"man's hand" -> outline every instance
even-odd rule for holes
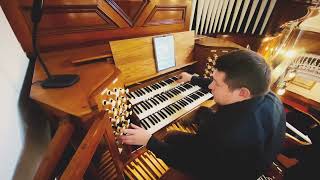
[[[178,75],[178,79],[179,78],[177,81],[178,83],[187,82],[191,81],[192,75],[186,72],[182,72],[182,73]]]
[[[136,145],[146,145],[148,142],[151,136],[146,130],[140,127],[133,124],[130,124],[130,125],[132,129],[126,129],[122,132],[125,134],[127,134],[119,137],[120,142],[125,143],[123,144]]]

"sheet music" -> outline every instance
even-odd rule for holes
[[[153,40],[154,47],[156,59],[157,71],[161,71],[175,66],[175,59],[174,40],[173,35],[170,35],[168,36],[154,37]]]

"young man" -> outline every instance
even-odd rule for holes
[[[208,87],[214,96],[214,100],[219,106],[216,113],[209,108],[201,111],[196,117],[200,122],[198,133],[194,135],[193,134],[181,133],[169,136],[165,142],[160,141],[146,132],[143,128],[133,125],[131,129],[125,130],[126,135],[119,138],[122,142],[128,144],[145,145],[159,157],[172,167],[191,174],[200,179],[232,179],[234,178],[247,180],[256,179],[261,175],[264,170],[270,166],[276,155],[280,150],[285,134],[285,116],[282,104],[279,100],[273,93],[269,91],[271,70],[262,57],[252,51],[240,50],[229,53],[218,58],[215,66],[215,70],[210,79],[193,76],[185,72],[180,75],[179,82],[185,82],[190,81],[205,88]]]

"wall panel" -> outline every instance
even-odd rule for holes
[[[43,15],[39,27],[39,35],[38,40],[41,52],[69,48],[73,48],[95,44],[107,44],[109,40],[114,40],[174,32],[188,31],[191,8],[191,0],[179,0],[175,1],[167,0],[49,0],[45,1]],[[16,6],[12,14],[20,12],[24,15],[18,21],[25,21],[30,31],[32,30],[32,23],[30,17],[32,6],[32,0],[11,0],[16,2]]]

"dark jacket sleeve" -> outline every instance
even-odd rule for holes
[[[208,78],[205,78],[197,76],[192,76],[191,81],[192,84],[197,85],[205,89],[208,89],[209,84],[212,82],[212,79]]]
[[[184,143],[168,143],[164,141],[159,140],[153,136],[150,138],[147,144],[147,149],[148,149],[153,152],[156,156],[166,162],[171,167],[186,171],[190,171],[191,166],[189,165],[192,164],[200,158],[194,155],[199,154],[199,153],[195,152],[200,148],[194,148],[197,147],[201,147],[198,140],[198,136],[193,134],[191,134],[187,133],[185,137],[180,141]]]

